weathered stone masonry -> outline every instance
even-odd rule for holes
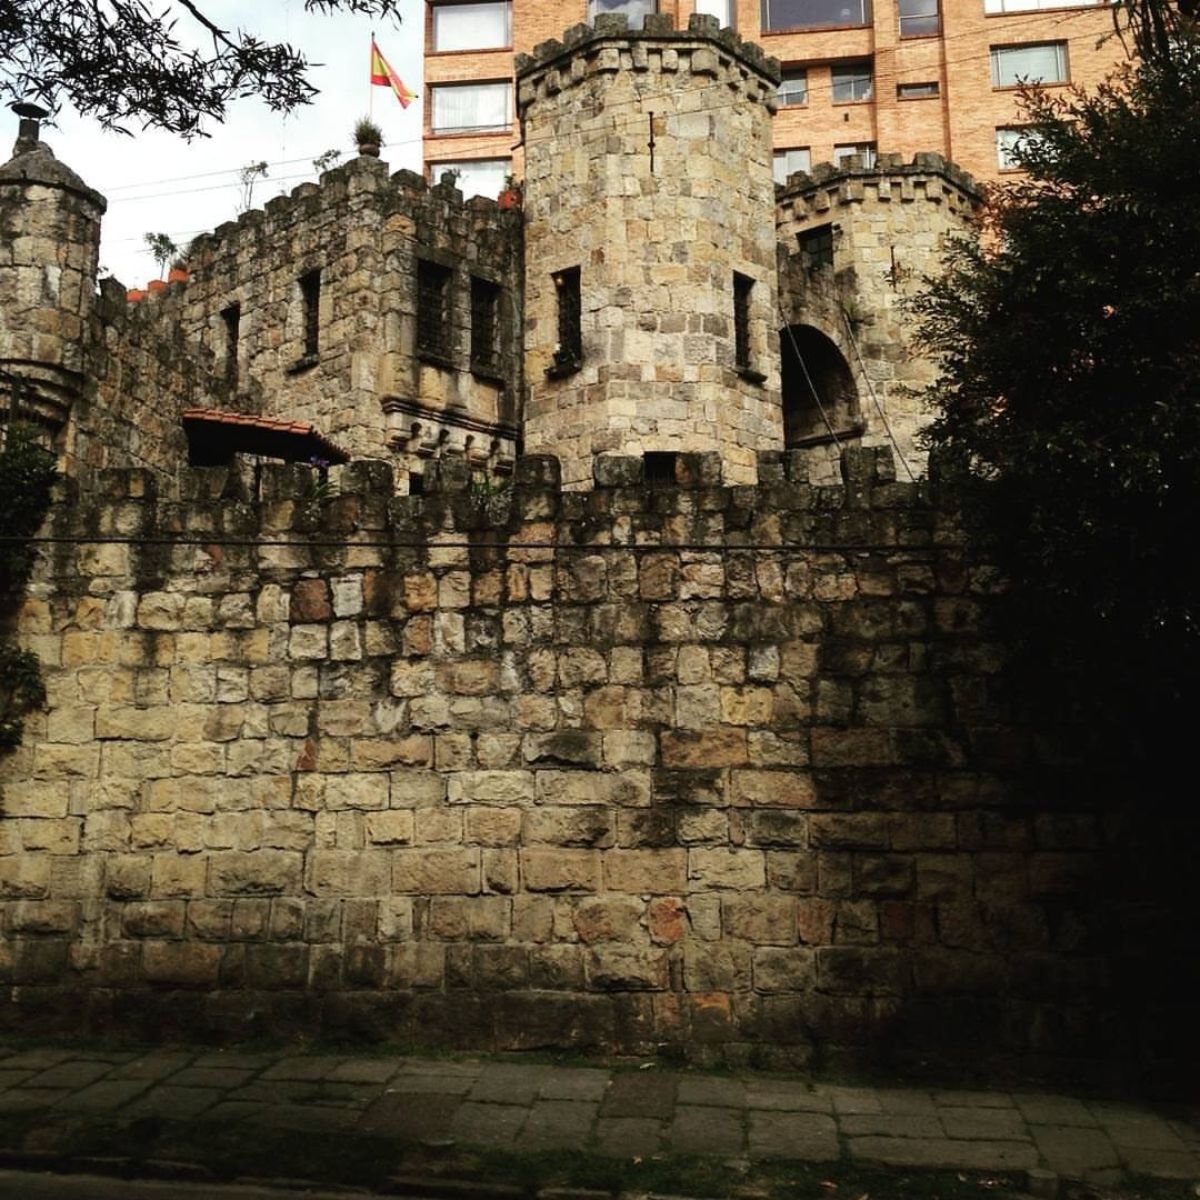
[[[993,695],[998,652],[977,630],[992,578],[964,564],[955,527],[880,452],[849,456],[845,486],[809,486],[799,456],[765,455],[760,488],[718,487],[716,455],[684,455],[678,488],[644,489],[639,459],[598,459],[596,491],[561,492],[553,459],[522,459],[513,492],[485,499],[453,485],[425,498],[397,497],[381,464],[344,467],[341,497],[319,513],[304,502],[304,468],[269,471],[260,507],[245,501],[236,471],[189,470],[180,500],[156,499],[146,472],[105,473],[100,493],[54,513],[53,533],[85,540],[49,551],[19,620],[23,639],[46,663],[49,711],[31,719],[26,745],[0,768],[0,970],[9,986],[4,1020],[234,1036],[260,1030],[335,1029],[426,1043],[500,1047],[681,1045],[695,1055],[787,1064],[857,1061],[890,1049],[914,1059],[970,1047],[974,1059],[1076,1050],[1107,970],[1087,898],[1101,829],[1086,811],[1039,811],[1019,773],[1036,749]]]

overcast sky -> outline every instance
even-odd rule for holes
[[[254,207],[317,176],[311,160],[330,148],[353,154],[350,133],[356,119],[366,114],[373,90],[373,117],[385,132],[383,157],[394,169],[421,169],[422,100],[403,110],[388,88],[368,88],[369,46],[372,27],[385,56],[410,90],[423,93],[423,0],[403,0],[401,25],[350,16],[305,14],[303,0],[206,0],[203,10],[222,25],[246,27],[264,39],[289,41],[317,64],[309,77],[320,91],[312,104],[286,118],[268,111],[260,102],[247,100],[232,107],[224,124],[209,127],[210,137],[186,141],[164,133],[106,134],[93,122],[68,113],[43,135],[58,157],[109,198],[101,251],[102,273],[113,274],[129,287],[142,286],[158,272],[142,241],[146,232],[165,232],[180,244],[236,215],[240,197],[239,171],[245,164],[266,159],[270,175],[254,186]],[[6,114],[10,138],[16,139],[16,117]],[[149,0],[156,9],[167,0]]]

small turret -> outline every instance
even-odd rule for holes
[[[0,168],[0,411],[40,424],[54,437],[64,426],[85,379],[87,330],[95,295],[101,220],[107,201],[59,160],[41,138],[41,120],[49,114],[34,105],[20,104],[12,107],[21,120],[12,158]]]

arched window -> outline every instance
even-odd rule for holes
[[[814,327],[806,325],[791,325],[780,332],[782,362],[781,377],[785,439],[785,446],[792,448],[858,435],[862,430],[857,390],[849,364],[833,341]]]

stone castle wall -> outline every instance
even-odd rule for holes
[[[824,395],[836,433],[843,434],[851,423],[864,446],[892,446],[902,458],[901,477],[925,475],[928,457],[918,437],[931,418],[917,394],[936,379],[937,365],[916,343],[916,321],[904,306],[941,270],[948,238],[975,236],[983,196],[971,177],[937,154],[917,154],[910,163],[893,154],[881,154],[875,166],[819,164],[811,174],[795,173],[778,196],[781,310],[788,324],[815,328],[834,344],[852,375],[857,393],[852,412],[842,412]],[[823,226],[832,226],[832,264],[814,269],[801,251],[801,236]],[[810,470],[825,482],[839,478],[839,449],[830,436],[825,444],[809,447]],[[783,397],[784,406],[815,407],[804,384]],[[820,435],[826,432],[824,421],[809,413],[808,423]]]
[[[221,377],[232,376],[226,311],[240,306],[234,392],[262,397],[250,405],[265,415],[309,421],[354,456],[394,461],[403,487],[409,471],[423,473],[425,460],[445,453],[470,456],[483,469],[511,468],[520,382],[519,343],[520,281],[519,216],[501,212],[493,202],[476,199],[466,204],[453,187],[430,187],[409,171],[390,176],[385,163],[362,156],[283,196],[196,240],[188,251],[189,276],[172,317],[187,340],[209,353]],[[445,339],[435,355],[418,346],[418,259],[432,263],[449,273],[439,326]],[[475,276],[499,288],[494,360],[478,371],[471,355],[471,280]],[[320,272],[318,351],[307,354],[302,276]]]
[[[44,663],[49,705],[29,719],[25,745],[0,765],[0,965],[5,1023],[217,1036],[316,1030],[472,1047],[682,1048],[699,1058],[795,1065],[968,1056],[977,1066],[1097,1045],[1098,1003],[1110,984],[1113,926],[1096,900],[1110,828],[1058,779],[1040,791],[1028,772],[1044,764],[1040,740],[1014,722],[998,692],[999,651],[980,630],[994,577],[965,561],[955,523],[878,453],[849,454],[844,486],[810,486],[799,455],[764,455],[759,488],[720,488],[717,455],[684,455],[677,487],[645,487],[638,459],[600,458],[594,492],[563,492],[552,459],[521,460],[514,489],[482,496],[450,462],[431,496],[397,497],[382,463],[336,469],[342,496],[314,512],[303,467],[267,470],[261,505],[247,502],[236,470],[185,471],[182,500],[157,499],[146,472],[101,472],[95,496],[53,513],[50,531],[82,540],[48,547],[19,617],[20,638]],[[1100,1039],[1110,1049],[1135,1034],[1126,1025]]]
[[[554,453],[562,462],[566,486],[589,487],[596,454],[719,450],[728,482],[754,483],[756,452],[783,447],[778,395],[777,287],[770,121],[779,66],[729,30],[718,34],[716,18],[694,18],[690,30],[676,31],[670,16],[649,17],[645,31],[626,31],[624,16],[603,16],[518,59],[518,101],[525,153],[526,351],[528,386],[525,431],[529,451]],[[582,351],[578,362],[559,366],[559,273],[578,270]],[[747,361],[739,372],[735,351],[735,271],[749,281]]]

